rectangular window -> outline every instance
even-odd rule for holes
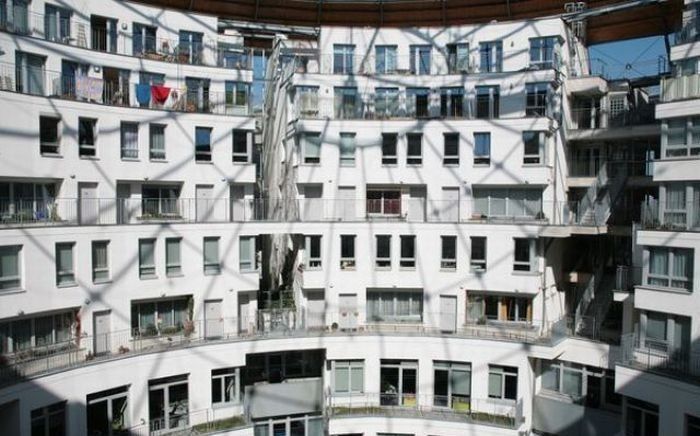
[[[21,246],[0,246],[0,291],[14,290],[22,288],[21,271]]]
[[[665,202],[663,212],[663,223],[669,225],[675,229],[686,229],[688,207],[691,206],[687,201],[686,190],[685,184],[679,183],[674,183],[665,185]],[[695,190],[695,197],[700,193],[696,188]],[[695,216],[698,212],[698,207],[695,205]]]
[[[68,243],[57,243],[55,247],[56,253],[55,261],[56,263],[56,282],[57,286],[68,286],[75,285],[74,259],[73,254],[75,243],[70,242]]]
[[[406,161],[407,165],[422,165],[422,141],[423,135],[420,133],[406,133],[407,143],[407,154]]]
[[[418,118],[426,118],[430,116],[429,106],[430,92],[430,88],[406,88],[406,112],[409,117]]]
[[[191,296],[173,298],[161,298],[156,300],[131,302],[131,319],[132,331],[134,336],[152,336],[176,334],[182,331],[185,321],[188,320],[188,307],[192,298]]]
[[[446,118],[462,118],[464,115],[464,88],[458,87],[440,88],[440,101],[441,117]]]
[[[45,86],[44,82],[45,72],[45,57],[23,52],[15,51],[15,58],[16,65],[15,72],[15,84],[17,92],[35,95],[45,95]]]
[[[204,237],[203,242],[203,270],[205,275],[214,275],[219,274],[221,269],[219,253],[219,237]]]
[[[659,407],[657,405],[630,397],[626,397],[625,430],[624,434],[627,436],[659,436]]]
[[[121,159],[138,159],[138,123],[128,122],[122,122],[120,130],[121,136]]]
[[[489,132],[474,132],[474,165],[490,165],[490,153],[491,137]]]
[[[500,109],[499,86],[476,86],[476,118],[481,119],[490,119],[499,118]]]
[[[362,100],[359,96],[356,87],[334,87],[334,113],[336,119],[360,119],[362,114]]]
[[[92,436],[95,435],[111,435],[115,436],[129,433],[130,424],[129,420],[128,385],[104,391],[90,394],[86,396],[87,410],[87,434]]]
[[[393,45],[377,45],[375,48],[375,74],[392,74],[396,73],[397,67],[397,46]]]
[[[198,162],[211,162],[212,158],[211,137],[212,132],[212,128],[204,127],[195,127],[195,160]]]
[[[413,269],[416,265],[416,237],[413,235],[400,235],[400,268],[408,268]]]
[[[690,415],[686,414],[685,417],[686,425],[685,436],[700,436],[700,418]]]
[[[354,74],[355,71],[354,66],[354,51],[355,45],[333,44],[333,74]]]
[[[46,39],[51,41],[63,43],[70,43],[71,19],[72,12],[70,9],[59,7],[49,4],[45,4],[44,30]]]
[[[455,44],[448,44],[447,49],[448,59],[447,57],[448,73],[452,74],[459,73],[465,73],[469,72],[469,45],[464,43],[459,43]]]
[[[457,266],[456,248],[456,236],[441,236],[441,259],[440,268],[446,270],[456,270]]]
[[[97,283],[101,282],[108,281],[110,277],[109,270],[109,241],[92,241],[92,270],[93,282]]]
[[[502,41],[492,41],[490,42],[484,42],[480,43],[479,51],[480,55],[480,71],[490,73],[503,71],[503,56]]]
[[[391,269],[391,235],[376,235],[375,238],[376,249],[375,254],[375,267],[378,269]]]
[[[303,162],[306,164],[319,164],[321,156],[321,134],[318,132],[303,132],[301,135],[301,148]]]
[[[132,56],[140,56],[156,52],[156,34],[157,28],[138,23],[132,23]]]
[[[656,247],[648,247],[647,251],[649,260],[648,264],[647,279],[647,285],[692,291],[694,254],[692,249],[682,248]]]
[[[417,402],[418,372],[418,361],[407,361],[382,359],[380,365],[380,405],[385,406],[392,406],[415,407],[419,404]],[[378,435],[385,436],[391,436],[391,434],[378,433]]]
[[[545,164],[544,159],[546,139],[546,132],[530,131],[524,131],[523,136],[524,151],[523,160],[523,164]]]
[[[535,265],[536,255],[535,251],[536,249],[536,239],[526,238],[514,238],[514,256],[513,271],[535,271],[536,269]]]
[[[395,165],[398,163],[397,150],[397,141],[398,135],[395,133],[382,133],[382,165]]]
[[[49,154],[56,155],[60,153],[60,137],[61,119],[57,117],[40,116],[40,154]]]
[[[240,368],[231,367],[231,368],[216,369],[211,371],[211,392],[212,404],[219,404],[236,403],[240,402],[239,393]]]
[[[474,186],[472,190],[473,202],[473,218],[480,219],[488,218],[494,220],[510,220],[517,219],[530,220],[543,218],[542,207],[542,189],[533,188],[484,188],[480,186]]]
[[[198,65],[202,63],[203,42],[203,33],[180,30],[179,35],[177,48],[178,62],[193,64]]]
[[[489,370],[488,397],[492,398],[513,400],[517,400],[517,392],[518,370],[516,367],[512,367],[496,365],[489,365]]]
[[[487,249],[487,237],[482,237],[474,236],[470,238],[471,251],[470,264],[470,270],[474,272],[481,272],[486,271],[487,267]]]
[[[97,119],[79,117],[79,157],[95,157],[96,155],[97,123]]]
[[[355,140],[356,142],[355,136],[356,137],[355,133],[349,132],[340,132],[340,142],[339,146],[340,158],[340,166],[355,166],[355,151],[356,147]]]
[[[443,165],[459,165],[459,133],[443,133],[444,143],[444,148]]]
[[[254,271],[258,268],[256,256],[256,240],[254,236],[241,236],[239,239],[239,270],[243,272]]]
[[[558,38],[554,36],[549,37],[531,38],[530,41],[530,67],[538,69],[544,69],[555,68],[557,64],[556,54],[555,50],[558,45]]]
[[[411,74],[426,75],[431,73],[431,45],[412,45],[409,47],[410,51],[410,70]]]
[[[175,185],[142,185],[142,218],[181,218],[179,199],[180,191],[180,187]]]
[[[225,81],[225,97],[226,113],[234,115],[248,115],[248,102],[249,84],[245,82],[237,82]]]
[[[549,84],[545,83],[531,83],[526,85],[526,116],[539,117],[546,116],[547,110],[547,97]]]
[[[434,364],[434,405],[440,407],[445,407],[450,408],[458,412],[466,412],[470,411],[471,373],[471,365],[468,363],[446,362],[440,362],[436,361]]]
[[[181,264],[181,238],[166,238],[165,244],[166,264],[166,276],[177,276],[182,273]]]
[[[319,88],[311,86],[295,86],[296,94],[295,99],[296,109],[301,118],[317,118],[319,114]]]
[[[665,157],[674,157],[693,156],[700,155],[700,117],[692,117],[690,118],[674,118],[666,120],[662,125],[662,145],[665,141]]]
[[[165,125],[157,124],[149,124],[149,158],[152,160],[166,160],[165,135]]]
[[[340,268],[342,270],[354,270],[356,265],[355,252],[355,235],[341,235],[341,245]]]
[[[148,278],[156,278],[155,253],[155,239],[139,239],[139,276],[141,279]]]
[[[422,322],[423,290],[371,290],[367,289],[367,319],[372,322]]]
[[[400,116],[399,95],[399,88],[382,88],[378,87],[375,88],[374,107],[374,114],[377,119],[391,119]]]
[[[64,436],[68,434],[66,430],[66,402],[63,401],[58,403],[32,410],[31,413],[31,436]]]
[[[307,235],[305,238],[305,265],[306,269],[312,270],[317,269],[321,269],[322,265],[321,243],[322,239],[321,235]]]
[[[148,404],[150,428],[150,433],[155,433],[160,431],[180,428],[188,426],[189,416],[188,376],[186,374],[155,380],[149,380],[148,385]]]
[[[377,190],[373,189],[367,191],[367,205],[366,203],[367,213],[371,216],[398,216],[401,212],[401,192],[397,190]]]
[[[337,360],[332,362],[333,374],[333,392],[336,394],[355,394],[364,392],[364,361],[360,360],[347,360],[345,361]]]
[[[248,131],[244,130],[234,129],[232,132],[232,161],[235,163],[248,163],[251,161],[250,156],[248,149]]]

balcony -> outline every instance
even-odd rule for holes
[[[678,45],[683,44],[694,42],[700,39],[700,22],[697,18],[693,18],[684,21],[681,29],[674,34],[674,45]]]
[[[641,224],[643,229],[648,230],[677,231],[700,231],[700,205],[696,202],[688,201],[678,207],[673,209],[663,208],[661,203],[656,201],[641,204]]]
[[[677,350],[673,350],[667,342],[647,339],[644,343],[638,334],[623,335],[621,342],[621,357],[618,363],[635,368],[696,383],[700,382],[700,353]]]
[[[700,98],[700,74],[695,74],[672,77],[661,78],[661,102],[667,102],[696,98]]]
[[[655,124],[654,105],[650,104],[640,108],[619,110],[613,113],[606,108],[580,108],[571,110],[571,116],[570,129],[575,130],[604,129],[615,128],[638,125]]]

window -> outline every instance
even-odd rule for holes
[[[231,367],[231,368],[216,369],[211,371],[211,395],[213,405],[219,404],[234,403],[240,402],[239,396],[240,386],[240,368]]]
[[[376,74],[392,74],[396,73],[397,67],[397,46],[393,45],[379,45],[375,47],[375,70]]]
[[[364,361],[360,360],[337,360],[332,362],[333,376],[333,392],[336,394],[354,394],[364,392]]]
[[[447,55],[448,73],[465,73],[469,71],[469,48],[468,44],[460,43],[455,44],[447,44]]]
[[[177,48],[178,58],[178,62],[182,62],[192,64],[202,64],[203,40],[203,33],[180,30],[179,33],[179,39]]]
[[[248,163],[251,161],[249,152],[248,151],[248,131],[235,129],[232,132],[232,161],[235,163]]]
[[[297,86],[295,89],[297,94],[295,98],[296,108],[301,118],[314,118],[318,117],[319,111],[319,88],[311,86]]]
[[[658,436],[659,432],[659,409],[658,405],[626,396],[626,405],[625,436]]]
[[[25,317],[11,322],[0,323],[0,354],[7,354],[29,349],[35,347],[45,347],[55,345],[60,349],[72,347],[76,344],[72,339],[75,325],[76,313],[75,309],[49,315],[40,314],[32,317]]]
[[[525,164],[545,164],[544,159],[546,139],[546,132],[528,131],[524,131],[523,136],[524,151],[523,162]]]
[[[166,264],[165,267],[167,276],[177,276],[181,274],[181,238],[166,238],[165,243]]]
[[[444,141],[444,148],[443,165],[459,165],[459,133],[443,133]]]
[[[686,414],[685,419],[686,425],[685,436],[700,436],[700,418],[690,415]]]
[[[398,135],[395,133],[382,133],[382,165],[396,165],[398,161],[397,154],[397,139]]]
[[[97,135],[96,126],[97,120],[93,119],[80,117],[79,120],[79,157],[96,157],[96,133]]]
[[[371,290],[367,290],[367,319],[373,322],[406,322],[413,323],[422,321],[423,295],[423,290],[411,290],[407,289],[397,290],[380,289]]]
[[[319,164],[321,155],[321,135],[317,132],[305,132],[301,134],[302,159],[305,164]]]
[[[132,54],[135,56],[140,56],[149,53],[155,53],[156,49],[156,32],[158,28],[137,23],[133,23],[132,28]]]
[[[101,51],[103,52],[116,53],[117,49],[117,35],[118,31],[116,19],[108,18],[95,15],[90,15],[90,25],[91,49]]]
[[[16,88],[17,92],[35,95],[45,95],[45,90],[44,80],[45,72],[45,57],[23,52],[15,51],[16,73]]]
[[[305,247],[304,245],[305,253],[305,267],[310,270],[317,269],[321,269],[322,265],[321,244],[321,235],[307,235],[305,238]]]
[[[415,268],[416,264],[416,237],[413,235],[400,235],[400,268]]]
[[[357,88],[353,87],[334,87],[334,110],[335,118],[340,119],[357,119],[361,118],[362,112],[362,102],[357,93]]]
[[[472,323],[483,323],[487,321],[529,323],[532,321],[532,299],[527,297],[521,297],[485,294],[474,291],[469,291],[467,295],[467,322]]]
[[[417,381],[418,361],[406,361],[382,359],[380,365],[380,405],[387,406],[392,406],[417,407]]]
[[[681,361],[677,363],[685,364],[685,360],[690,347],[690,318],[679,315],[672,315],[661,312],[651,311],[641,311],[639,315],[639,329],[640,335],[639,348],[649,349],[643,351],[647,352],[651,351],[658,355],[668,355],[674,361],[680,357]]]
[[[165,125],[157,124],[149,124],[149,156],[151,160],[166,160],[165,139]]]
[[[481,272],[486,271],[487,267],[486,247],[487,241],[486,237],[475,237],[470,237],[471,252],[470,265],[470,270],[474,272]]]
[[[225,81],[225,96],[226,112],[230,114],[239,115],[248,115],[248,102],[249,84],[244,82],[237,82]]]
[[[665,191],[665,199],[663,211],[663,223],[673,227],[671,228],[685,229],[687,225],[687,214],[689,206],[692,205],[687,203],[686,187],[683,183],[674,184],[667,184],[661,189]],[[695,198],[700,193],[696,187],[693,187]],[[698,215],[696,206],[694,215]],[[698,222],[698,217],[695,217],[695,221]]]
[[[530,66],[539,69],[544,69],[553,68],[557,65],[557,60],[555,51],[558,46],[558,39],[554,35],[549,37],[531,38],[530,41]]]
[[[150,278],[156,278],[155,253],[155,239],[139,239],[139,276],[141,279]]]
[[[191,112],[195,112],[206,113],[211,112],[212,108],[210,104],[210,80],[196,77],[185,77],[185,85],[187,89],[186,96],[186,111]]]
[[[76,284],[75,279],[73,256],[73,250],[75,243],[72,242],[68,243],[57,243],[55,247],[56,253],[55,259],[56,265],[56,282],[57,286],[70,286]]]
[[[220,273],[221,268],[219,254],[219,237],[205,237],[203,240],[203,270],[205,275],[215,275]]]
[[[408,117],[421,118],[425,118],[430,116],[429,101],[430,90],[427,88],[406,88],[406,109]]]
[[[31,413],[31,436],[64,436],[67,434],[66,429],[66,402],[60,402],[51,405],[32,410]]]
[[[693,156],[700,155],[700,117],[692,117],[690,118],[676,118],[668,119],[662,126],[662,146],[665,150],[664,157],[674,157]]]
[[[406,133],[407,143],[407,154],[406,161],[407,165],[422,165],[422,139],[423,137],[421,133]]]
[[[379,88],[375,88],[374,108],[374,112],[377,119],[389,119],[400,116],[399,107],[399,92],[398,88]]]
[[[87,405],[87,432],[88,436],[115,436],[129,433],[129,428],[128,385],[87,395],[86,401]]]
[[[464,88],[458,87],[440,88],[440,100],[441,116],[448,118],[460,118],[464,116]]]
[[[341,235],[341,245],[340,268],[342,270],[354,270],[356,265],[355,254],[355,235]]]
[[[456,249],[456,236],[441,236],[441,259],[440,268],[447,270],[456,270],[457,266]]]
[[[184,326],[184,322],[188,319],[188,307],[190,303],[191,296],[135,302],[131,302],[131,323],[134,336],[151,336],[175,334],[181,332]]]
[[[68,43],[70,42],[71,18],[71,11],[65,8],[61,8],[50,4],[45,4],[44,30],[46,39],[55,42]]]
[[[490,165],[490,153],[491,137],[489,132],[474,132],[474,165]]]
[[[470,411],[471,371],[471,366],[469,363],[443,362],[436,361],[434,364],[434,405],[440,407],[447,407],[462,412],[466,412]]]
[[[121,159],[138,159],[138,123],[126,122],[122,122],[120,130],[121,136]]]
[[[647,251],[649,259],[647,277],[647,285],[669,288],[681,289],[692,291],[693,275],[693,250],[684,248],[652,247],[648,247]]]
[[[546,116],[547,108],[548,83],[531,83],[526,85],[526,107],[525,111],[527,116],[539,117]]]
[[[536,269],[535,263],[536,257],[536,239],[526,238],[514,238],[514,256],[513,271],[535,271]]]
[[[489,375],[488,398],[494,398],[512,400],[517,400],[517,392],[518,370],[516,367],[511,367],[495,365],[489,365]]]
[[[21,246],[0,246],[0,291],[14,290],[22,288],[21,271]]]
[[[333,49],[333,74],[354,74],[354,53],[355,45],[350,45],[334,44]]]
[[[391,235],[376,235],[375,238],[376,246],[375,267],[378,269],[391,269]]]
[[[398,216],[401,212],[401,192],[397,190],[374,190],[367,190],[367,213],[372,216]]]
[[[490,119],[499,117],[499,86],[476,86],[476,118],[481,119]]]
[[[56,117],[44,116],[40,116],[40,154],[60,154],[60,133],[61,119]]]
[[[481,72],[502,72],[503,68],[502,64],[503,58],[502,41],[493,41],[491,42],[484,42],[480,43],[479,51],[480,55],[480,68]]]
[[[179,203],[180,187],[175,185],[142,185],[142,219],[153,218],[180,218]]]
[[[212,129],[205,127],[195,127],[195,160],[198,162],[211,162],[212,158],[211,139]]]
[[[412,45],[409,47],[410,51],[410,70],[411,74],[427,75],[431,73],[431,45]]]
[[[109,241],[92,241],[92,270],[93,282],[96,283],[108,281],[110,277],[109,270]]]
[[[502,219],[519,219],[530,220],[543,218],[542,207],[542,189],[533,188],[486,188],[474,186],[472,192],[474,201],[473,208],[473,218],[479,218]]]
[[[256,271],[258,267],[256,255],[256,240],[254,236],[241,236],[239,239],[239,270],[243,272],[252,271]]]
[[[148,403],[150,430],[151,433],[162,430],[174,429],[188,426],[189,420],[188,381],[187,374],[148,381],[149,391]]]
[[[340,142],[339,146],[340,150],[340,166],[355,166],[355,150],[356,146],[355,141],[356,133],[346,132],[340,132]]]

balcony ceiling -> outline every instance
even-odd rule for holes
[[[209,14],[228,19],[299,26],[316,26],[320,25],[388,27],[434,26],[487,23],[492,20],[505,21],[551,16],[564,13],[566,0],[311,0],[136,0],[150,5]],[[587,43],[592,44],[668,33],[678,28],[681,21],[682,0],[668,0],[663,3],[641,6],[588,19]],[[588,9],[592,9],[624,3],[624,0],[590,0],[587,4]]]

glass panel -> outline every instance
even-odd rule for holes
[[[345,366],[342,367],[336,366],[335,371],[335,392],[342,393],[349,392],[350,388],[350,371],[349,367]]]

